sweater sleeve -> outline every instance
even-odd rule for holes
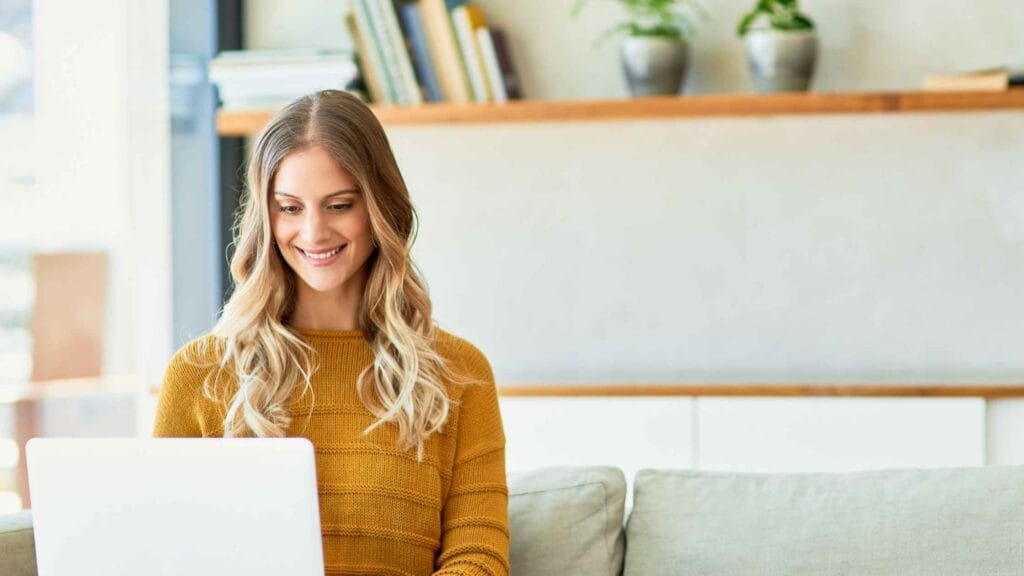
[[[477,382],[466,384],[459,405],[455,454],[451,487],[442,511],[442,545],[438,558],[436,576],[509,576],[508,494],[505,464],[505,441],[494,380],[489,364],[480,352],[473,348],[469,361],[469,372]]]
[[[153,437],[203,437],[202,407],[205,399],[202,392],[205,379],[210,370],[201,363],[205,343],[197,339],[178,350],[169,363],[160,389],[153,431]]]

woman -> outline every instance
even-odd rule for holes
[[[212,333],[183,347],[172,359],[161,390],[155,426],[155,436],[305,436],[316,449],[324,558],[327,574],[422,575],[508,575],[507,489],[504,462],[504,437],[492,374],[486,358],[469,343],[434,327],[428,290],[409,257],[415,234],[415,213],[386,136],[372,112],[358,98],[341,91],[323,91],[293,102],[274,117],[259,138],[250,158],[247,197],[236,230],[236,251],[230,264],[236,287]]]

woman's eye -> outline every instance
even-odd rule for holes
[[[334,204],[329,206],[330,209],[336,211],[343,211],[348,209],[352,207],[352,204]]]
[[[279,212],[287,214],[294,214],[298,212],[299,208],[296,206],[287,206],[283,205],[279,207]]]

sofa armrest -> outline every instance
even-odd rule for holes
[[[0,574],[7,576],[37,576],[37,567],[36,563],[32,519],[30,511],[23,511],[14,514],[0,516]]]

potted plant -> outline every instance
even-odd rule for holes
[[[621,60],[623,69],[631,94],[635,96],[678,94],[682,86],[687,66],[689,48],[686,38],[694,33],[696,22],[704,15],[697,0],[610,0],[618,3],[626,10],[627,19],[608,29],[600,38],[599,42],[617,34],[625,35],[621,47]],[[572,15],[577,16],[590,0],[577,0]]]
[[[758,92],[773,92],[806,91],[811,84],[818,48],[818,39],[814,24],[805,14],[801,13],[796,0],[758,0],[756,6],[749,12],[743,15],[738,23],[737,34],[745,40],[747,55],[755,87]]]

